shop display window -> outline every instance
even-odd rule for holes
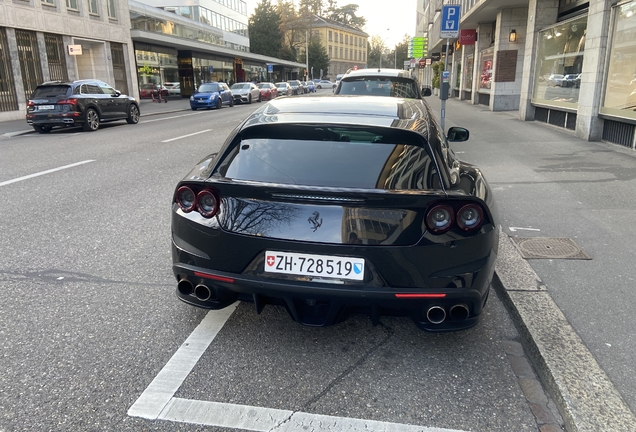
[[[489,48],[480,52],[480,78],[478,91],[481,93],[489,93],[491,88],[493,77],[493,70],[494,48]]]
[[[463,68],[463,89],[467,91],[472,91],[473,79],[474,55],[472,54],[467,56],[466,57],[465,64]]]
[[[577,109],[578,102],[587,26],[587,14],[555,25],[539,32],[539,40],[535,71],[535,83],[532,103],[558,106]]]
[[[615,7],[613,11],[614,21],[609,58],[609,65],[606,77],[604,101],[601,109],[601,113],[636,119],[636,0]]]

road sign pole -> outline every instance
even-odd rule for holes
[[[441,121],[440,121],[442,132],[446,131],[445,130],[445,112],[447,95],[442,95],[442,91],[448,91],[451,86],[444,86],[440,79],[440,98],[442,99],[441,104],[441,117],[440,115]],[[446,50],[445,57],[444,68],[444,72],[446,72],[448,67],[448,61],[449,49],[450,39],[447,38]]]

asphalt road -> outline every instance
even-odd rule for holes
[[[270,306],[257,316],[252,304],[239,304],[227,318],[185,305],[175,298],[170,253],[170,206],[174,185],[204,156],[219,149],[229,132],[259,104],[213,111],[181,112],[142,118],[138,125],[110,124],[93,133],[68,130],[0,138],[0,221],[0,283],[4,297],[0,307],[0,431],[130,431],[269,430],[266,420],[255,422],[259,429],[243,421],[255,412],[271,418],[293,414],[317,430],[331,430],[329,424],[391,431],[537,431],[542,420],[535,417],[538,401],[551,406],[529,370],[521,370],[519,336],[508,313],[493,290],[480,325],[465,332],[435,335],[418,330],[409,319],[385,318],[375,328],[366,317],[356,316],[332,328],[305,328],[293,322],[282,309]],[[174,410],[162,415],[145,415],[157,406],[150,392],[164,379],[172,385]],[[136,401],[146,398],[151,402],[137,410]],[[219,319],[217,335],[207,323]],[[216,424],[202,421],[216,412]],[[189,404],[193,409],[179,411],[178,403]],[[188,352],[196,346],[200,349],[196,356]]]

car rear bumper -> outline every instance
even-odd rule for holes
[[[50,127],[62,127],[77,126],[83,124],[83,119],[77,116],[73,113],[66,113],[62,114],[55,114],[43,115],[27,116],[26,121],[29,125],[35,126]]]
[[[408,288],[367,285],[363,284],[349,285],[320,281],[294,280],[264,277],[258,275],[229,273],[175,261],[172,269],[178,284],[176,294],[179,299],[191,305],[208,309],[223,309],[238,300],[253,302],[258,313],[268,304],[284,306],[294,320],[304,325],[315,326],[328,326],[343,320],[352,313],[363,313],[370,316],[373,323],[377,323],[382,315],[410,316],[419,328],[430,331],[450,331],[467,329],[477,324],[488,294],[496,257],[494,251],[480,271],[472,286],[465,288]],[[183,252],[173,242],[173,257],[182,256]]]

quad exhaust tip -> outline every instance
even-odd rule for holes
[[[426,316],[429,321],[434,324],[441,324],[446,318],[446,312],[443,307],[437,306],[431,306],[427,311]]]
[[[178,283],[178,291],[183,295],[188,296],[186,295],[191,295],[193,291],[193,284],[187,279],[186,278],[182,278]]]
[[[426,314],[427,320],[433,324],[440,324],[446,320],[447,316],[446,311],[443,307],[439,306],[432,306],[427,310]],[[458,304],[450,307],[448,318],[454,321],[462,321],[466,320],[469,316],[470,312],[468,306],[464,304]]]

